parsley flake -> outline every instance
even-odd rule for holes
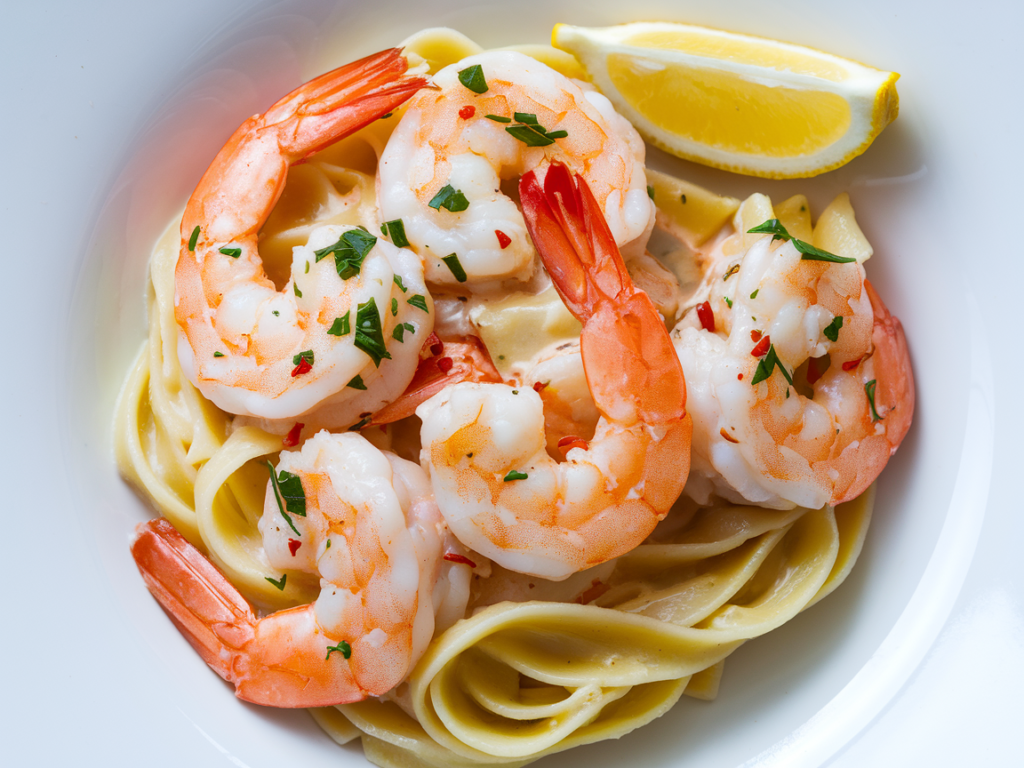
[[[877,384],[877,380],[871,380],[864,385],[865,392],[868,398],[872,416],[872,422],[884,419],[884,417],[880,416],[876,410],[875,397],[875,391]]]
[[[466,282],[467,276],[456,254],[454,253],[440,259],[444,262],[458,282]]]
[[[404,284],[402,279],[399,275],[395,274],[393,277],[394,284],[398,286],[404,294],[408,290]]]
[[[236,259],[239,258],[242,252],[241,248],[220,247],[219,252],[223,254]]]
[[[759,289],[755,289],[750,295],[750,299],[756,299],[757,296],[759,292]]]
[[[406,235],[402,218],[385,223],[382,228],[386,227],[386,234],[390,234],[393,244],[398,247],[408,247],[410,243]]]
[[[417,294],[408,299],[407,303],[425,312],[429,312],[425,297],[422,295]]]
[[[393,338],[399,342],[404,343],[404,333],[407,331],[411,333],[415,332],[415,327],[410,323],[407,322],[396,325],[393,331]]]
[[[428,204],[429,207],[439,211],[442,207],[451,212],[460,212],[466,210],[469,206],[469,202],[461,191],[454,189],[449,183],[437,192]]]
[[[349,659],[351,656],[351,647],[349,643],[345,641],[341,641],[335,646],[327,646],[327,654],[324,660],[329,660],[330,656],[332,652],[340,652],[345,659]]]
[[[311,366],[314,364],[314,354],[313,350],[305,350],[293,356],[292,363],[297,366],[304,360]]]
[[[297,476],[282,470],[280,477],[275,474],[275,469],[268,459],[266,463],[270,471],[270,475],[276,501],[280,512],[297,537],[302,535],[295,526],[286,508],[288,506],[294,514],[304,517],[306,516],[305,497],[301,482]],[[295,482],[298,483],[298,496],[296,496]]]
[[[775,367],[779,368],[790,385],[793,385],[793,380],[784,365],[778,357],[773,345],[771,345],[768,352],[759,362],[751,383],[753,386],[769,378]]]
[[[215,351],[213,354],[213,358],[218,358],[225,357],[224,353],[219,351]]]
[[[348,311],[342,316],[336,318],[327,333],[338,337],[347,335],[350,331],[350,311]]]
[[[302,293],[297,284],[298,283],[293,283],[293,291],[296,296],[300,298],[301,298],[303,294]]]
[[[733,305],[733,301],[728,297],[723,297],[724,300],[728,307],[731,309]]]
[[[372,296],[368,302],[358,305],[357,312],[355,336],[355,346],[368,354],[374,362],[375,367],[379,367],[382,359],[391,359],[391,355],[387,351],[382,332],[381,318],[374,299]]]
[[[790,235],[779,219],[770,219],[749,230],[748,233],[759,234],[771,234],[773,243],[776,240],[791,241],[796,249],[801,255],[801,260],[824,261],[834,263],[846,263],[855,262],[856,258],[842,257],[823,250]]]
[[[194,252],[200,233],[200,227],[201,226],[197,225],[192,232],[190,238],[188,242],[188,249],[190,252]]]
[[[485,115],[486,120],[487,119],[504,124],[513,122],[511,118],[492,114]]]
[[[270,577],[265,577],[266,580],[272,584],[279,590],[283,591],[285,587],[287,578],[287,574],[283,574],[280,580],[276,580]]]
[[[462,70],[458,72],[458,78],[461,84],[475,93],[480,94],[487,92],[489,89],[481,65],[477,64]]]
[[[329,255],[334,254],[337,273],[343,281],[359,274],[362,263],[369,252],[377,242],[377,238],[364,230],[360,229],[352,229],[342,234],[338,241],[324,248],[314,251],[317,263]]]
[[[649,197],[653,202],[655,199],[655,188],[651,185],[647,185],[647,192]]]
[[[840,329],[843,327],[844,320],[842,316],[836,316],[828,326],[823,329],[823,335],[832,342],[837,342]]]
[[[514,470],[510,470],[503,479],[504,482],[509,482],[514,480],[518,480],[527,479],[528,474]]]
[[[346,386],[358,390],[366,390],[367,388],[360,376],[358,374],[348,382]]]

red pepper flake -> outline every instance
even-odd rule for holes
[[[282,440],[283,445],[286,447],[293,447],[299,444],[300,434],[304,427],[304,423],[296,423]]]
[[[312,366],[308,360],[304,356],[290,374],[293,378],[309,372],[312,368]]]
[[[446,561],[455,563],[468,565],[472,568],[477,568],[476,564],[468,558],[458,553],[447,553],[443,555],[443,559]]]
[[[548,386],[548,382],[538,382],[540,381],[534,383],[533,388],[535,391],[539,393]]]
[[[585,450],[589,450],[589,442],[578,436],[573,435],[569,435],[559,439],[557,446],[564,454],[574,448],[581,448]]]
[[[768,353],[771,345],[770,336],[765,334],[751,351],[751,355],[754,357],[762,357]]]
[[[741,372],[739,375],[738,373],[737,379],[742,381],[744,377],[744,376]]]
[[[849,372],[857,368],[863,358],[863,357],[853,360],[842,363],[842,367],[843,371]]]
[[[509,246],[512,241],[510,237],[500,230],[495,230],[496,235],[501,249],[503,250]]]
[[[756,343],[761,339],[762,335],[761,331],[756,329],[751,331],[751,340]]]
[[[711,332],[715,332],[715,321],[714,314],[711,308],[709,301],[706,301],[697,306],[697,314],[702,327],[706,331]]]
[[[292,557],[294,557],[297,551],[301,546],[301,542],[297,540],[289,538],[288,543],[288,547]]]
[[[809,385],[813,385],[823,375],[824,371],[819,369],[818,364],[818,358],[810,358],[808,362],[806,378]]]
[[[452,358],[448,357],[441,357],[437,362],[438,367],[442,373],[447,373],[451,370],[453,366],[453,362]]]
[[[731,443],[736,444],[740,442],[728,434],[725,428],[720,428],[720,435],[727,441]]]
[[[437,335],[436,333],[432,332],[431,333],[424,342],[424,349],[429,349],[431,355],[435,356],[442,355],[444,347],[443,343]]]
[[[465,120],[467,120],[473,117],[475,113],[475,107],[471,105],[467,105],[459,110],[459,117]]]

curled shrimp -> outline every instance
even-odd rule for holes
[[[179,356],[183,370],[204,396],[229,413],[268,419],[293,418],[325,405],[332,409],[321,422],[345,427],[400,394],[414,373],[421,344],[431,329],[430,301],[418,257],[358,228],[330,226],[314,230],[307,245],[294,249],[290,280],[280,292],[266,275],[257,247],[258,234],[283,190],[289,166],[358,129],[401,104],[428,82],[425,77],[407,74],[408,63],[397,48],[352,63],[310,81],[239,127],[209,167],[188,203],[181,225],[182,243],[175,273],[175,317],[180,329]]]
[[[445,390],[417,410],[422,419],[423,462],[429,465],[436,500],[453,533],[461,542],[511,570],[557,580],[625,553],[643,541],[681,493],[687,476],[691,427],[682,372],[662,320],[648,297],[633,286],[598,203],[579,174],[575,181],[564,165],[552,164],[541,185],[533,171],[524,176],[520,185],[523,207],[533,240],[566,306],[583,323],[581,346],[589,388],[601,416],[592,441],[570,448],[563,463],[556,462],[545,450],[544,416],[540,397],[534,389],[497,384],[459,383]]]
[[[380,451],[359,435],[321,432],[306,442],[300,452],[282,452],[259,525],[267,557],[274,568],[318,574],[322,588],[316,602],[257,618],[250,605],[213,565],[163,518],[142,525],[131,551],[147,585],[195,649],[220,676],[235,685],[238,698],[258,704],[281,707],[310,707],[346,703],[385,693],[401,682],[427,647],[435,626],[435,609],[447,625],[463,615],[469,595],[469,565],[441,560],[445,550],[465,553],[447,534],[424,473],[417,465]]]
[[[689,388],[689,409],[694,418],[693,465],[686,493],[702,504],[714,493],[735,502],[782,508],[798,505],[815,509],[852,500],[873,482],[908,432],[914,409],[914,381],[905,337],[899,320],[892,316],[856,261],[844,263],[803,259],[792,241],[780,243],[765,235],[738,257],[729,257],[720,248],[711,256],[709,300],[689,312],[672,332]]]
[[[425,259],[427,280],[433,284],[529,278],[535,267],[534,249],[516,202],[501,190],[503,180],[515,179],[551,158],[563,162],[587,180],[620,247],[642,253],[654,221],[654,206],[647,193],[644,169],[645,146],[633,126],[615,112],[607,98],[520,53],[494,51],[471,56],[433,76],[437,90],[424,90],[413,99],[381,157],[378,173],[378,198],[384,220],[402,219],[410,245]],[[475,82],[466,73],[479,73]]]

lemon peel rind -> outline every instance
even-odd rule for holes
[[[680,28],[734,38],[747,38],[761,44],[767,42],[803,55],[813,54],[835,66],[841,66],[849,75],[843,80],[831,81],[808,75],[786,72],[745,63],[714,59],[714,66],[708,66],[708,58],[665,49],[641,49],[618,42],[632,34],[662,27],[661,23],[637,22],[616,27],[580,28],[558,23],[552,31],[552,45],[575,55],[587,73],[589,79],[637,129],[649,143],[678,157],[738,174],[775,179],[813,177],[842,166],[864,152],[881,132],[898,115],[898,95],[894,87],[899,74],[875,69],[851,60],[797,45],[690,25],[674,25]],[[654,62],[681,64],[695,69],[731,73],[749,81],[778,86],[783,78],[787,88],[805,86],[811,90],[839,95],[850,105],[850,124],[843,136],[827,146],[808,154],[779,157],[721,149],[687,139],[658,127],[638,111],[621,95],[608,74],[607,57],[617,53],[637,58],[645,57]]]

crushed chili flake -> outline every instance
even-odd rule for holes
[[[754,357],[762,357],[768,353],[771,345],[770,336],[765,334],[751,351],[751,355]]]
[[[453,362],[452,358],[448,357],[441,357],[437,362],[438,367],[442,373],[447,373],[451,370],[453,366]]]
[[[533,383],[533,389],[539,393],[548,386],[548,382],[538,382]]]
[[[312,369],[312,365],[304,356],[293,370],[290,376],[295,377],[307,373]]]
[[[442,355],[444,347],[443,343],[437,335],[436,333],[432,332],[431,333],[424,342],[424,349],[429,349],[431,355],[435,356]]]
[[[293,447],[299,444],[301,432],[305,425],[297,422],[282,440],[282,444],[286,447]]]
[[[726,440],[731,443],[737,444],[739,441],[728,434],[725,428],[720,428],[720,435]]]
[[[743,376],[744,377],[742,373],[739,373],[737,377],[738,380],[743,380]]]
[[[808,363],[806,377],[809,385],[812,385],[826,372],[818,367],[818,358],[809,358]]]
[[[461,554],[455,553],[447,553],[442,556],[445,561],[468,565],[472,568],[476,568],[476,563]]]
[[[301,546],[301,542],[297,540],[289,538],[288,543],[288,547],[292,557],[294,557],[297,551]]]
[[[589,450],[589,442],[578,436],[572,435],[568,435],[559,439],[557,446],[564,453],[565,453],[574,448],[581,448],[585,450]]]
[[[459,110],[459,117],[463,119],[467,120],[473,117],[475,113],[475,107],[471,105],[467,105]]]
[[[510,237],[500,230],[494,230],[499,243],[501,249],[503,250],[509,246],[512,241]]]
[[[842,363],[842,370],[848,372],[858,367],[863,358],[863,357],[853,360]]]
[[[709,301],[706,301],[697,306],[697,314],[702,327],[706,331],[711,332],[715,332],[715,321],[714,314],[711,308]]]
[[[756,329],[751,331],[751,340],[756,343],[761,339],[762,335],[761,331]]]

